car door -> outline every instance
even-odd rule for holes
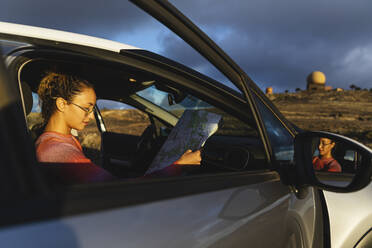
[[[288,187],[281,183],[278,173],[272,170],[254,170],[239,172],[232,172],[184,177],[103,183],[87,185],[77,185],[56,191],[49,188],[45,192],[40,189],[43,181],[36,168],[32,144],[25,142],[20,142],[17,147],[10,146],[10,152],[17,152],[19,157],[26,157],[26,150],[31,151],[28,160],[18,161],[10,156],[8,168],[20,170],[21,174],[25,174],[26,169],[35,169],[35,173],[28,173],[26,178],[19,182],[9,176],[6,187],[17,186],[30,182],[28,188],[35,188],[35,192],[14,192],[8,202],[9,208],[3,207],[3,228],[0,232],[0,237],[5,247],[103,247],[233,247],[251,245],[257,247],[287,246],[294,247],[306,246],[305,239],[306,234],[301,232],[301,213],[311,215],[313,208],[311,199],[297,200]],[[9,134],[21,133],[25,129],[21,105],[17,106],[20,127],[13,131],[6,129]],[[12,120],[4,118],[4,123],[10,124]],[[271,233],[271,238],[267,240],[267,233]],[[1,81],[10,84],[10,80]],[[4,134],[1,140],[5,142]],[[15,141],[20,140],[15,136]]]
[[[314,192],[311,191],[305,199],[298,200],[291,190],[280,181],[280,176],[275,170],[274,159],[269,134],[266,130],[262,113],[258,109],[247,84],[237,83],[247,98],[246,108],[254,113],[259,131],[271,169],[213,175],[203,175],[194,177],[172,178],[131,182],[114,182],[106,184],[80,185],[59,191],[46,194],[40,189],[44,182],[38,171],[28,174],[29,188],[39,189],[38,194],[28,195],[20,205],[20,200],[8,201],[14,210],[4,209],[3,213],[8,215],[8,222],[4,223],[0,236],[4,242],[4,246],[21,247],[33,245],[37,247],[103,247],[115,247],[119,246],[136,247],[232,247],[249,245],[263,247],[285,246],[300,247],[308,247],[313,245],[315,216]],[[8,155],[3,158],[9,158],[8,167],[22,171],[27,169],[32,171],[34,161],[32,145],[28,142],[19,142],[17,147],[9,146],[10,151],[24,158],[31,153],[31,159],[19,161]],[[15,121],[5,117],[4,122],[7,126],[3,130],[10,134],[19,133],[25,130],[24,121],[19,121],[20,126],[13,127],[15,132],[8,127]],[[24,182],[14,182],[10,176],[5,186],[11,188],[14,183],[20,188]],[[219,56],[215,59],[209,58],[217,64],[224,61],[224,56]],[[225,71],[225,73],[239,79],[234,72]],[[21,193],[15,192],[12,198],[19,199]],[[21,114],[21,105],[15,105],[18,110]],[[18,137],[13,137],[14,142],[18,142]],[[202,43],[209,49],[208,43]],[[302,225],[309,222],[314,225]],[[267,239],[268,233],[273,238]],[[6,91],[6,95],[13,96]],[[1,139],[5,141],[5,134]]]

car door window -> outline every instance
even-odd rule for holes
[[[293,159],[294,152],[293,137],[280,121],[274,114],[263,102],[259,97],[254,94],[254,96],[258,109],[260,113],[268,135],[275,159],[282,161],[292,161]]]
[[[96,94],[98,99],[97,104],[99,110],[96,114],[96,121],[91,122],[77,134],[85,156],[95,164],[103,167],[119,178],[133,178],[143,176],[167,139],[168,135],[186,110],[201,110],[215,114],[220,115],[222,119],[216,132],[205,143],[202,150],[202,166],[196,168],[192,175],[199,173],[209,174],[242,171],[265,170],[269,168],[265,150],[255,122],[250,109],[237,92],[227,92],[223,86],[219,87],[217,82],[213,87],[195,90],[192,85],[198,83],[198,74],[195,74],[195,81],[187,84],[181,84],[158,75],[147,72],[135,70],[126,66],[110,66],[98,63],[93,65],[84,61],[73,62],[53,60],[46,58],[27,63],[22,69],[20,80],[30,83],[34,92],[38,87],[37,83],[45,71],[52,67],[61,68],[65,71],[83,78],[88,78],[95,87]],[[175,162],[188,148],[186,143],[181,152],[177,151]],[[105,130],[99,130],[101,126],[98,116],[101,116],[106,126]],[[34,118],[36,121],[41,114],[35,114]],[[34,94],[34,103],[37,103],[37,95]],[[34,106],[34,110],[40,111],[39,106]],[[199,146],[190,148],[194,150],[202,148]],[[223,99],[214,98],[216,94]]]

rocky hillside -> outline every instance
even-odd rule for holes
[[[321,92],[315,92],[311,93],[306,91],[294,93],[273,94],[275,95],[268,96],[285,116],[299,127],[308,130],[319,130],[328,131],[341,134],[358,140],[372,148],[372,92],[368,91],[357,91],[351,90],[340,92],[333,91]]]

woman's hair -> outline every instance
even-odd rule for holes
[[[72,101],[73,97],[79,94],[85,88],[94,88],[88,81],[78,77],[64,73],[56,72],[52,71],[48,71],[43,78],[42,78],[37,92],[41,103],[42,116],[45,124],[46,124],[51,116],[57,109],[56,104],[56,100],[59,96],[64,99],[69,103]]]
[[[334,158],[336,155],[337,143],[333,140],[330,139],[330,144],[334,143],[335,145],[334,146],[331,150],[331,156]]]

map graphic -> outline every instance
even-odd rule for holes
[[[166,167],[170,165],[181,157],[186,150],[190,149],[194,151],[201,148],[209,137],[217,131],[221,116],[204,110],[185,110],[183,114],[177,123],[170,133],[167,139],[149,167],[145,174],[148,174]]]

